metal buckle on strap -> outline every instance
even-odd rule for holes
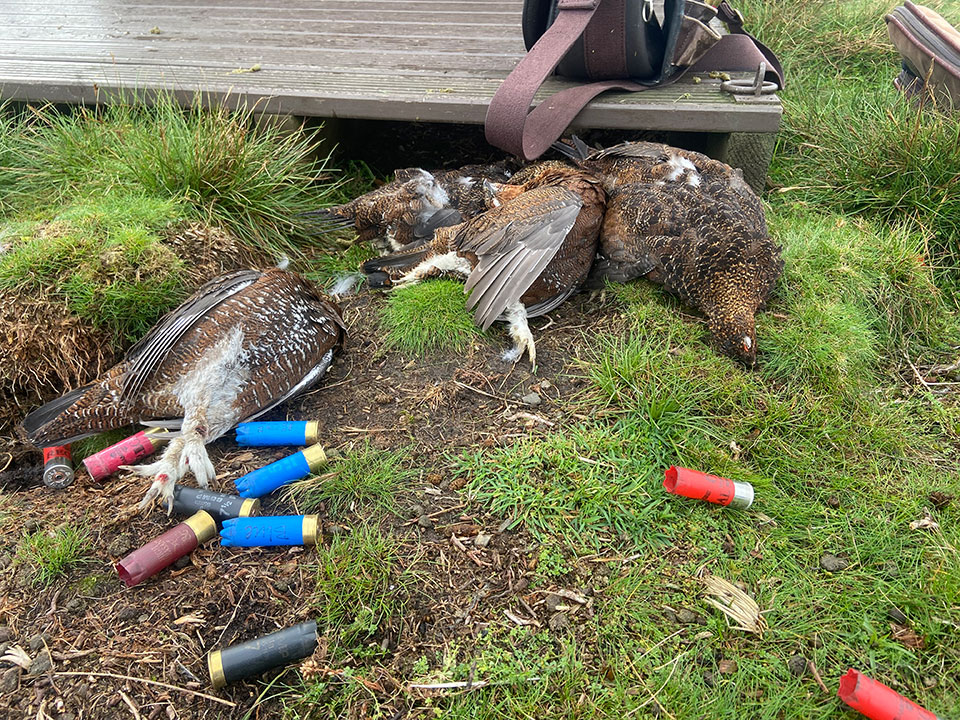
[[[599,3],[599,0],[558,0],[557,5],[558,10],[594,10]]]
[[[653,17],[654,13],[654,4],[653,0],[644,0],[642,7],[642,19],[644,23],[649,23]]]
[[[766,70],[766,63],[762,62],[759,65],[757,75],[751,80],[728,80],[721,83],[720,89],[731,94],[738,95],[752,95],[756,97],[763,95],[772,94],[779,89],[778,84],[770,81],[764,81]]]

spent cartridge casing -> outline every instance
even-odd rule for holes
[[[179,515],[191,515],[201,510],[206,511],[218,521],[222,521],[229,518],[246,517],[258,514],[260,507],[260,499],[248,498],[180,485],[175,485],[174,490],[174,499],[173,512]]]
[[[289,516],[247,517],[224,520],[220,535],[222,547],[258,547],[304,545],[316,545],[320,526],[318,515],[295,515]]]
[[[239,424],[236,429],[236,441],[238,445],[246,447],[284,446],[291,445],[311,445],[317,443],[318,439],[319,425],[318,421],[287,421],[269,422],[265,421],[244,423]]]
[[[176,526],[125,557],[116,564],[116,569],[120,577],[129,588],[152,576],[194,550],[199,544],[216,535],[216,522],[210,514],[204,511],[199,511]]]
[[[309,621],[220,650],[211,651],[208,655],[208,667],[212,688],[219,689],[232,682],[248,677],[255,676],[272,669],[311,656],[318,644],[316,621]]]
[[[72,484],[75,478],[69,445],[48,447],[43,449],[43,455],[44,465],[42,479],[45,485],[53,489],[62,489]]]
[[[754,491],[751,483],[739,482],[681,467],[672,466],[666,470],[663,486],[670,493],[734,508],[745,509],[750,507],[754,499]]]
[[[124,465],[130,465],[153,453],[163,444],[168,441],[172,433],[162,428],[153,428],[137,433],[84,459],[83,464],[93,479],[99,481],[112,475]]]
[[[323,449],[318,443],[301,451],[253,471],[239,478],[234,481],[240,496],[247,498],[259,498],[268,494],[281,486],[307,476],[321,467],[326,463],[326,456]]]
[[[841,677],[837,694],[843,702],[872,720],[941,720],[938,716],[906,698],[887,686],[866,676],[854,669],[849,669],[847,674]]]

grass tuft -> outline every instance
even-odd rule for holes
[[[24,537],[17,549],[17,560],[31,567],[33,583],[40,586],[49,586],[53,581],[67,573],[69,569],[84,562],[88,556],[89,544],[89,533],[83,528],[65,524],[52,531],[38,530]]]
[[[157,232],[176,217],[179,205],[169,200],[113,194],[97,199],[81,200],[66,207],[49,222],[39,222],[29,228],[23,227],[10,241],[10,249],[0,257],[0,287],[31,292],[39,291],[62,299],[71,313],[97,329],[109,331],[117,347],[143,336],[169,307],[185,297],[181,260],[172,249],[163,243]]]
[[[401,450],[386,451],[375,449],[367,442],[359,448],[336,458],[326,472],[295,483],[287,489],[292,500],[306,513],[317,512],[322,506],[330,517],[337,518],[366,506],[373,506],[390,511],[394,505],[394,497],[413,476],[407,465],[407,454]]]
[[[466,349],[473,338],[481,335],[481,331],[465,307],[465,298],[462,282],[446,279],[435,279],[389,293],[380,319],[385,331],[385,346],[421,356],[430,352],[459,352]]]
[[[323,633],[332,639],[336,647],[354,654],[378,654],[382,652],[376,642],[369,648],[367,642],[390,617],[402,611],[403,585],[413,579],[398,570],[397,550],[394,541],[375,528],[360,524],[348,534],[335,536],[329,547],[318,547],[317,557],[318,567],[314,601]]]
[[[337,196],[328,157],[320,155],[316,135],[301,127],[290,131],[277,122],[261,120],[251,108],[235,111],[220,107],[206,109],[200,101],[184,109],[169,95],[160,95],[149,107],[134,98],[117,98],[113,104],[61,112],[48,107],[5,121],[0,137],[3,156],[7,161],[0,185],[8,178],[16,179],[16,191],[7,196],[7,207],[23,211],[40,210],[54,201],[81,196],[95,197],[114,192],[141,193],[181,203],[190,218],[224,227],[251,246],[268,248],[279,254],[299,255],[305,245],[327,242],[315,235],[305,212],[330,203]]]

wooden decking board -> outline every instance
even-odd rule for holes
[[[25,0],[8,0],[0,5],[0,98],[39,102],[102,102],[119,92],[149,97],[158,91],[173,91],[186,103],[201,91],[206,102],[257,103],[264,110],[316,116],[482,123],[490,97],[524,53],[519,23],[522,0],[293,0],[281,3],[268,0],[153,0],[74,0],[71,4]],[[583,111],[576,122],[583,127],[725,132],[772,132],[779,125],[780,105],[776,97],[737,99],[718,91],[719,81],[703,80],[636,94],[605,94]],[[552,79],[540,97],[567,86],[563,81]],[[259,72],[235,72],[258,64]]]

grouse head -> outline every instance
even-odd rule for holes
[[[707,324],[713,339],[721,352],[751,368],[756,364],[756,339],[754,313],[750,312],[742,312],[737,314],[717,313],[709,313],[707,320]]]

